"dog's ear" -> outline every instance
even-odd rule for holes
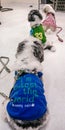
[[[40,20],[44,19],[43,18],[40,12],[38,11],[40,10],[31,10],[29,14],[28,15],[28,21],[30,22],[35,21],[35,16],[34,18],[35,15],[39,17]]]
[[[34,41],[34,45],[32,45],[33,49],[33,53],[36,58],[37,58],[40,63],[44,61],[44,50],[42,44],[38,41]]]
[[[26,43],[23,42],[19,43],[19,44],[17,48],[17,53],[18,53],[22,52],[25,44]]]
[[[44,13],[47,13],[46,7],[44,10],[43,8]]]
[[[17,58],[17,55],[23,52],[23,51],[25,47],[25,44],[29,41],[23,40],[25,41],[20,42],[18,45],[15,57]]]
[[[28,21],[30,22],[35,21],[34,15],[33,15],[31,11],[28,15]]]

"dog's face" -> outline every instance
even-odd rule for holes
[[[30,23],[31,27],[37,24],[40,24],[41,20],[43,19],[41,13],[40,14],[39,10],[31,10],[28,15],[28,20]]]
[[[16,55],[16,60],[15,67],[13,68],[16,68],[12,70],[18,70],[23,68],[26,69],[24,68],[28,69],[32,69],[31,70],[35,68],[37,69],[41,68],[40,65],[41,61],[42,63],[44,59],[44,54],[43,47],[42,43],[37,39],[31,36],[32,37],[30,37],[27,39],[18,44]]]
[[[42,22],[41,21],[38,16],[34,15],[35,21],[31,21],[30,24],[31,28],[32,27],[36,25],[38,25]]]

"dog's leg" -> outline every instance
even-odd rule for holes
[[[43,123],[39,128],[38,130],[46,130],[47,126],[49,123],[50,118],[49,113],[49,111],[47,111],[44,117],[45,122],[44,120]]]
[[[50,27],[51,31],[54,32],[56,31],[56,28],[54,27]]]
[[[44,31],[47,32],[48,28],[47,26],[43,26]]]
[[[55,52],[56,50],[52,43],[48,42],[46,42],[46,44],[44,46],[44,50],[48,49],[49,50],[52,52]]]

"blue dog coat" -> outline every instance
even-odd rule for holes
[[[34,74],[31,74],[27,73],[29,74],[24,74],[24,75],[19,77],[16,81],[13,88],[10,93],[10,100],[7,105],[7,111],[10,117],[14,118],[12,119],[25,120],[35,120],[40,118],[44,115],[47,110],[47,104],[46,99],[44,93],[44,85],[39,77]]]

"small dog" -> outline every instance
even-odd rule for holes
[[[45,21],[44,19],[42,22],[42,24],[45,31],[47,31],[49,29],[52,31],[56,31],[57,28],[61,29],[57,32],[56,36],[57,36],[59,41],[63,42],[63,40],[59,37],[58,33],[63,29],[60,27],[58,27],[56,23],[55,12],[51,5],[47,4],[46,4],[43,9],[43,11],[46,15]]]
[[[46,37],[45,34],[44,28],[41,23],[42,19],[43,19],[42,15],[39,10],[31,10],[28,15],[28,20],[30,23],[31,29],[30,34],[35,37],[39,39],[39,41],[40,39],[44,47],[44,49],[48,49],[52,51],[55,51],[55,49],[53,45],[49,42],[48,42]]]
[[[9,96],[9,100],[6,100],[5,104],[4,102],[5,112],[5,119],[7,123],[8,121],[9,126],[14,130],[28,130],[32,129],[38,130],[46,124],[48,120],[48,113],[47,102],[44,93],[44,86],[42,78],[42,66],[41,64],[44,60],[44,54],[43,47],[41,43],[38,39],[31,37],[31,38],[29,37],[28,41],[27,39],[18,44],[16,55],[16,61],[13,67],[12,69],[11,67],[11,72],[13,69],[16,73],[15,74],[15,82],[11,91],[10,92]]]
[[[56,29],[56,25],[55,12],[53,8],[49,5],[45,5],[43,9],[44,13],[46,14],[46,18],[42,23],[43,26],[45,31],[48,31],[46,30],[51,29],[53,31],[57,30]]]

